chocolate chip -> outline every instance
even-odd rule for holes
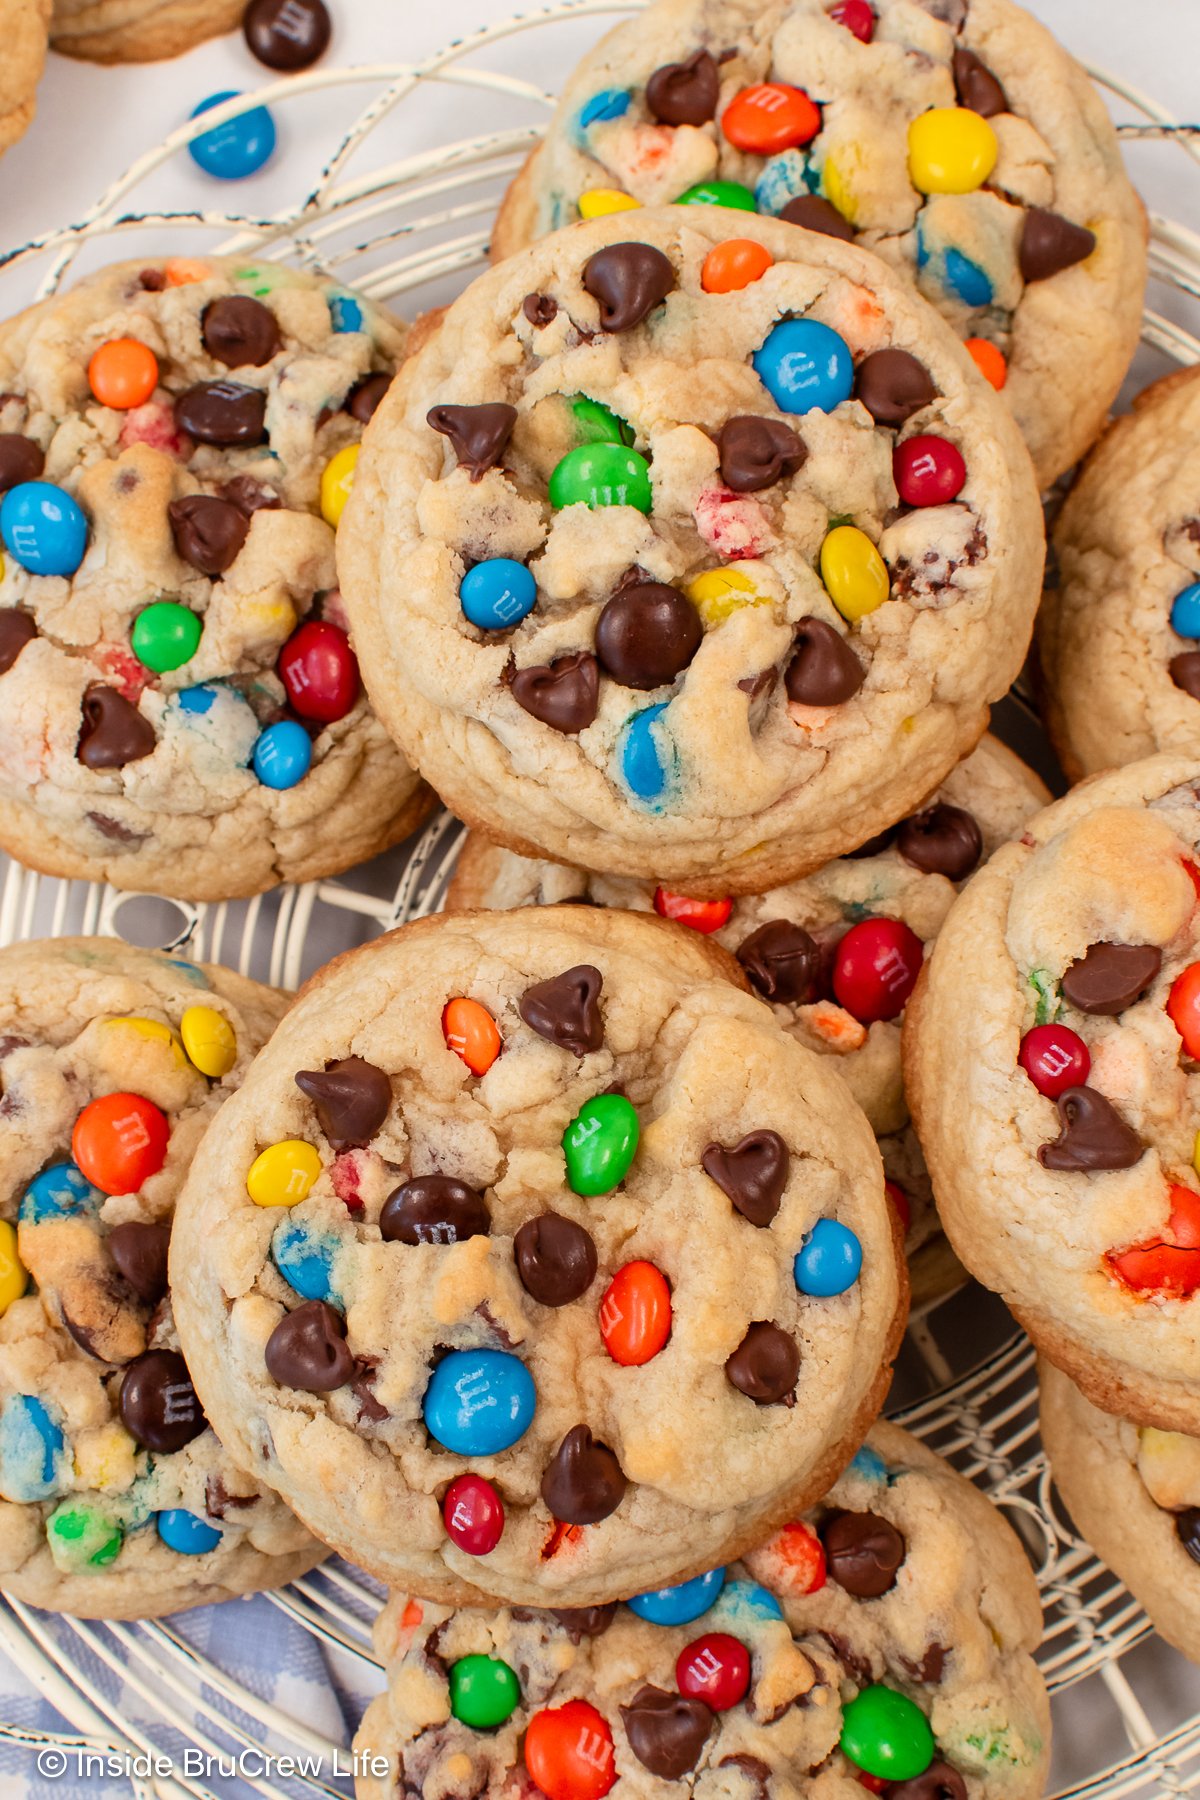
[[[41,447],[31,439],[19,433],[0,433],[0,495],[17,485],[38,479],[43,472],[45,459]]]
[[[206,1422],[184,1360],[177,1351],[159,1349],[146,1352],[128,1365],[120,1389],[119,1408],[123,1423],[138,1443],[149,1449],[165,1453],[181,1449],[205,1429]]]
[[[252,0],[243,17],[243,30],[246,42],[253,55],[267,67],[283,72],[294,72],[308,68],[323,55],[329,44],[332,30],[330,15],[323,0]]]
[[[389,1195],[381,1211],[379,1223],[383,1240],[410,1244],[452,1244],[477,1236],[487,1236],[490,1231],[490,1216],[482,1194],[460,1180],[444,1174],[431,1173],[410,1178]]]
[[[896,839],[900,826],[891,826],[870,838],[853,850],[843,853],[847,858],[853,860],[870,858],[885,852]]]
[[[820,961],[818,946],[810,934],[798,925],[781,919],[770,921],[759,927],[745,939],[736,952],[737,958],[755,989],[768,1000],[794,1004],[808,1004],[816,997],[815,987]]]
[[[585,1228],[553,1211],[548,1211],[521,1224],[514,1237],[514,1255],[521,1284],[534,1300],[545,1306],[560,1307],[582,1297],[595,1278],[598,1262],[594,1241]]]
[[[744,1776],[746,1781],[754,1790],[755,1800],[768,1800],[770,1790],[771,1768],[761,1759],[744,1752],[739,1752],[721,1758],[717,1768],[735,1768]]]
[[[248,1509],[258,1504],[259,1495],[242,1496],[230,1493],[219,1475],[208,1476],[205,1489],[205,1511],[211,1518],[224,1519],[230,1511]]]
[[[912,816],[900,825],[896,841],[900,856],[924,873],[938,873],[955,882],[965,879],[977,866],[983,851],[983,838],[978,824],[970,811],[945,803],[938,803]]]
[[[704,1702],[646,1684],[636,1694],[629,1704],[621,1706],[620,1711],[629,1745],[635,1756],[651,1773],[665,1780],[677,1781],[695,1767],[714,1723],[714,1713]]]
[[[234,477],[224,484],[220,495],[248,519],[260,510],[281,510],[283,505],[281,497],[273,490],[249,475],[243,474]]]
[[[770,1322],[753,1322],[735,1351],[730,1355],[725,1364],[726,1377],[736,1389],[760,1404],[777,1403],[794,1392],[800,1366],[800,1353],[794,1339],[784,1330]]]
[[[595,640],[597,655],[606,672],[625,687],[649,691],[670,682],[692,661],[704,634],[696,607],[674,587],[653,580],[621,587],[605,605],[597,622]]]
[[[1180,689],[1194,698],[1200,699],[1200,651],[1189,651],[1177,655],[1170,660],[1169,671],[1173,683]]]
[[[522,311],[527,321],[536,327],[545,327],[554,321],[558,311],[558,305],[552,296],[538,293],[531,293],[526,295],[522,303]]]
[[[815,195],[797,195],[784,206],[779,216],[783,221],[812,232],[849,242],[854,241],[856,234],[852,225],[828,200]]]
[[[515,671],[511,679],[510,687],[514,700],[533,717],[564,734],[577,734],[593,722],[598,712],[599,666],[595,657],[587,652],[575,652],[555,659],[548,665],[536,665]]]
[[[636,327],[674,289],[676,281],[673,265],[661,250],[649,244],[637,242],[620,242],[596,251],[585,263],[582,273],[582,285],[600,304],[601,328],[607,332],[619,332]]]
[[[393,378],[385,372],[376,372],[363,377],[350,389],[343,404],[343,410],[358,422],[365,425],[371,420],[389,389]]]
[[[140,1299],[150,1305],[156,1305],[168,1289],[168,1255],[171,1229],[166,1225],[130,1221],[118,1225],[110,1232],[107,1241],[108,1251],[118,1271]]]
[[[0,675],[7,673],[13,666],[28,643],[39,635],[33,616],[15,607],[0,608]]]
[[[769,1225],[777,1213],[788,1178],[791,1157],[784,1141],[774,1130],[760,1129],[748,1134],[729,1149],[715,1142],[707,1145],[701,1159],[703,1169],[730,1200],[738,1212],[752,1224],[761,1228]]]
[[[616,1511],[625,1493],[626,1479],[612,1450],[594,1440],[590,1428],[580,1423],[568,1431],[542,1477],[540,1489],[542,1498],[556,1520],[574,1525],[588,1525],[600,1522]]]
[[[368,1143],[384,1125],[392,1100],[391,1082],[385,1071],[360,1056],[352,1056],[328,1063],[323,1071],[303,1070],[294,1074],[295,1083],[314,1104],[321,1130],[336,1149]]]
[[[957,99],[960,106],[987,118],[1009,112],[1009,104],[1002,84],[974,52],[960,46],[953,52],[952,67]]]
[[[524,1022],[545,1039],[579,1057],[601,1048],[604,1040],[603,1022],[598,1005],[602,982],[601,972],[592,965],[577,965],[555,977],[533,984],[524,991],[519,1002],[519,1013]]]
[[[1181,1545],[1194,1562],[1200,1563],[1200,1507],[1187,1507],[1175,1514],[1174,1524],[1177,1537]]]
[[[877,423],[895,427],[902,424],[934,399],[936,391],[928,369],[910,352],[891,347],[869,354],[858,367],[855,378],[855,395]]]
[[[890,1785],[887,1790],[888,1800],[966,1800],[967,1790],[965,1781],[961,1774],[944,1761],[935,1759],[923,1773],[904,1782]]]
[[[906,1658],[903,1665],[913,1679],[925,1685],[937,1685],[943,1678],[948,1651],[944,1645],[932,1643],[926,1646],[919,1663]]]
[[[131,844],[144,842],[149,834],[136,832],[118,820],[99,812],[90,810],[85,815],[86,820],[104,837],[110,841]]]
[[[927,13],[945,23],[956,31],[960,30],[966,19],[968,7],[968,0],[917,0]]]
[[[596,1638],[606,1633],[616,1616],[617,1602],[610,1602],[581,1608],[552,1609],[552,1615],[577,1644],[582,1638]]]
[[[1091,1015],[1115,1016],[1142,997],[1160,972],[1162,951],[1154,945],[1098,942],[1091,945],[1084,956],[1071,964],[1062,977],[1062,993],[1068,1004],[1080,1011]]]
[[[1039,1146],[1038,1159],[1044,1167],[1055,1171],[1086,1172],[1131,1168],[1144,1154],[1144,1146],[1134,1131],[1119,1115],[1108,1100],[1096,1090],[1086,1086],[1067,1089],[1055,1101],[1062,1128],[1058,1139]]]
[[[657,121],[672,126],[686,125],[699,126],[714,118],[719,96],[719,70],[716,62],[707,50],[699,49],[681,62],[659,66],[649,77],[645,91],[647,106]]]
[[[137,708],[114,688],[104,685],[93,685],[86,690],[81,704],[82,724],[77,747],[77,759],[92,770],[121,767],[150,755],[156,747],[155,733],[150,721],[143,717]]]
[[[820,1533],[830,1577],[854,1598],[867,1599],[878,1597],[894,1588],[898,1570],[905,1559],[906,1545],[903,1536],[889,1521],[871,1512],[840,1511],[823,1524]]]
[[[770,692],[775,686],[779,672],[774,668],[768,668],[753,676],[741,678],[737,684],[738,690],[747,693],[752,704]]]
[[[198,382],[175,400],[174,415],[176,426],[196,442],[219,446],[250,446],[262,443],[266,438],[265,423],[266,397],[262,391],[230,380]]]
[[[268,1371],[278,1384],[307,1392],[322,1393],[344,1386],[355,1372],[354,1360],[346,1343],[344,1322],[339,1314],[324,1301],[310,1300],[285,1315],[272,1331],[265,1348],[265,1361]]]
[[[1027,284],[1049,278],[1085,260],[1095,250],[1097,239],[1093,232],[1050,210],[1034,207],[1027,210],[1021,234],[1018,257],[1021,276]]]
[[[378,1423],[390,1416],[388,1409],[377,1400],[373,1391],[373,1384],[377,1375],[377,1366],[361,1358],[357,1365],[357,1372],[351,1386],[351,1390],[358,1404],[360,1422],[364,1420],[373,1423]]]
[[[722,480],[735,492],[757,491],[799,471],[807,457],[807,448],[795,431],[782,419],[749,415],[736,415],[723,424],[717,439]]]
[[[785,687],[789,699],[799,704],[823,707],[841,704],[853,697],[865,681],[865,671],[851,647],[832,626],[812,616],[807,616],[800,621],[795,634],[795,653],[785,673]]]
[[[160,292],[165,290],[167,284],[165,272],[161,270],[152,268],[144,268],[138,278],[140,287],[145,291],[152,292]]]
[[[201,333],[204,346],[214,360],[228,367],[261,366],[270,361],[280,348],[281,336],[275,315],[259,301],[248,296],[221,296],[206,307],[202,316]]]
[[[486,471],[498,464],[509,441],[517,416],[517,408],[505,403],[487,403],[476,405],[437,405],[427,413],[427,423],[432,429],[448,438],[460,465],[467,469],[473,482],[479,480]]]
[[[168,515],[176,550],[182,559],[206,575],[213,576],[221,574],[231,566],[244,544],[249,529],[247,516],[229,500],[195,494],[169,502]]]

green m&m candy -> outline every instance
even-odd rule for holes
[[[694,204],[719,206],[752,212],[756,212],[757,208],[753,193],[741,183],[724,180],[714,180],[693,185],[678,197],[675,204],[685,205]]]
[[[586,504],[589,508],[626,505],[649,514],[652,504],[652,491],[646,460],[635,451],[619,443],[603,441],[583,444],[569,452],[554,468],[549,480],[549,496],[552,506],[558,509],[577,503]]]
[[[101,1512],[72,1502],[65,1502],[52,1513],[45,1524],[48,1546],[57,1569],[68,1574],[107,1567],[115,1560],[123,1545],[123,1533],[120,1527]]]
[[[935,1755],[935,1741],[926,1716],[912,1700],[883,1684],[872,1684],[845,1707],[840,1745],[841,1752],[869,1775],[890,1782],[905,1782],[927,1770]]]
[[[609,408],[585,395],[580,395],[572,403],[572,412],[578,437],[582,444],[605,442],[632,445],[634,435],[632,429]]]
[[[636,1153],[639,1137],[639,1126],[636,1110],[623,1095],[604,1094],[587,1101],[568,1127],[562,1139],[569,1188],[580,1196],[599,1196],[613,1191],[627,1173]]]
[[[190,661],[197,649],[202,633],[202,621],[195,613],[177,602],[157,601],[144,609],[134,622],[131,635],[131,645],[135,655],[144,666],[157,673],[175,670]]]
[[[450,1702],[453,1717],[476,1730],[492,1729],[504,1723],[520,1702],[521,1690],[517,1675],[505,1661],[480,1654],[471,1654],[456,1661],[449,1669]]]

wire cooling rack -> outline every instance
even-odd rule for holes
[[[7,314],[105,260],[151,248],[268,253],[354,283],[407,316],[449,298],[484,261],[495,203],[543,127],[554,96],[496,64],[511,38],[533,37],[537,66],[565,75],[580,47],[575,23],[637,10],[630,0],[575,0],[495,24],[416,64],[382,64],[294,76],[207,113],[145,154],[78,220],[0,258],[0,308]],[[894,1392],[893,1414],[987,1491],[1020,1533],[1036,1571],[1047,1619],[1040,1663],[1054,1697],[1060,1794],[1117,1800],[1200,1791],[1200,1677],[1153,1635],[1142,1610],[1078,1537],[1052,1486],[1038,1438],[1033,1351],[998,1302],[973,1287],[927,1312],[910,1328]],[[79,1734],[56,1738],[0,1723],[0,1741],[68,1753],[89,1747],[126,1756],[170,1753],[178,1772],[130,1778],[134,1800],[218,1800],[215,1789],[178,1771],[180,1745],[227,1759],[242,1750],[309,1756],[333,1772],[333,1743],[250,1693],[212,1654],[202,1654],[166,1622],[111,1624],[68,1620],[0,1599],[0,1646]],[[225,963],[272,984],[293,987],[332,954],[440,906],[463,828],[442,813],[411,843],[345,876],[226,905],[191,904],[40,877],[0,858],[0,945],[32,936],[99,931]],[[261,101],[297,109],[329,95],[365,99],[308,192],[277,214],[156,211],[146,197],[158,173],[197,134]],[[1142,336],[1152,359],[1186,365],[1200,360],[1200,239],[1179,222],[1151,218],[1152,299]],[[370,1626],[381,1600],[377,1585],[337,1560],[270,1597],[278,1610],[335,1654],[372,1665]],[[1119,129],[1131,146],[1163,139],[1200,164],[1200,127],[1177,124],[1151,97],[1096,68],[1092,72],[1127,121]],[[236,1791],[281,1800],[300,1794],[346,1797],[348,1784],[331,1774],[278,1782],[244,1768]],[[400,121],[424,150],[371,163]],[[123,1717],[114,1696],[121,1686],[143,1703],[148,1724]],[[457,138],[466,99],[476,132]],[[1037,750],[1024,723],[1017,747]]]

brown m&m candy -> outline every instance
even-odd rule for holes
[[[391,1082],[385,1071],[361,1057],[351,1056],[328,1063],[324,1070],[298,1071],[294,1078],[297,1086],[314,1104],[321,1129],[335,1148],[366,1144],[381,1129],[392,1102]]]
[[[594,721],[598,710],[599,694],[599,669],[596,657],[586,651],[555,658],[549,665],[537,665],[515,671],[509,683],[513,697],[524,710],[553,729],[569,735],[582,731]]]
[[[86,690],[81,706],[82,726],[77,748],[78,761],[93,769],[117,768],[150,755],[156,747],[155,732],[149,720],[115,688],[100,684]]]
[[[381,1211],[379,1223],[382,1239],[410,1244],[426,1243],[449,1244],[489,1234],[491,1221],[483,1195],[457,1178],[442,1174],[431,1173],[410,1178],[390,1194]]]
[[[486,471],[498,464],[511,436],[517,417],[516,407],[498,402],[475,405],[437,405],[427,413],[427,423],[432,429],[448,438],[460,465],[468,470],[471,480],[478,481]]]
[[[521,1283],[534,1300],[549,1307],[559,1307],[580,1298],[594,1280],[599,1263],[592,1236],[579,1224],[551,1210],[521,1224],[514,1238],[514,1255]]]
[[[202,573],[214,577],[224,572],[232,565],[244,544],[249,530],[248,516],[234,503],[228,499],[196,494],[171,501],[168,506],[168,517],[176,550],[181,558]]]
[[[686,125],[701,126],[714,117],[719,96],[719,71],[716,61],[707,50],[700,49],[681,62],[659,66],[649,77],[645,91],[648,108],[659,123],[674,126]]]
[[[791,1157],[784,1141],[774,1130],[764,1129],[749,1133],[729,1149],[715,1142],[708,1145],[701,1158],[702,1168],[726,1195],[739,1213],[757,1227],[766,1227],[777,1213],[788,1178]]]
[[[620,1710],[630,1748],[641,1763],[653,1774],[665,1780],[677,1781],[695,1767],[713,1725],[714,1713],[704,1702],[646,1684]]]
[[[1069,966],[1062,978],[1062,995],[1072,1007],[1091,1015],[1115,1016],[1138,1000],[1158,975],[1162,961],[1162,951],[1154,945],[1098,942],[1091,945],[1085,955]]]
[[[805,194],[794,197],[786,204],[779,215],[784,221],[809,231],[846,241],[854,241],[856,235],[853,226],[828,200],[819,196]]]
[[[225,447],[257,445],[265,440],[266,395],[263,391],[229,380],[198,382],[175,400],[174,414],[177,427],[197,442]]]
[[[309,68],[323,55],[329,44],[332,30],[330,14],[323,0],[252,0],[243,17],[243,31],[248,46],[254,56],[267,67],[286,74]]]
[[[265,1348],[265,1360],[268,1371],[280,1385],[317,1393],[331,1391],[346,1384],[354,1373],[354,1359],[346,1343],[344,1324],[339,1314],[324,1301],[310,1300],[285,1315],[273,1330]]]
[[[760,1321],[751,1324],[738,1347],[727,1360],[725,1366],[727,1378],[734,1387],[759,1404],[778,1403],[794,1392],[800,1366],[800,1352],[793,1338],[774,1323]]]
[[[206,1422],[182,1355],[170,1350],[151,1350],[136,1358],[126,1369],[120,1390],[119,1409],[123,1423],[138,1443],[151,1450],[167,1453],[181,1449],[206,1428]]]
[[[946,803],[938,803],[902,822],[896,836],[897,848],[905,860],[924,873],[938,873],[955,882],[965,879],[977,866],[983,851],[982,833],[972,814],[966,810]]]
[[[722,427],[717,440],[722,480],[735,492],[757,491],[799,471],[807,457],[807,449],[801,438],[783,419],[750,415],[735,415]]]
[[[602,983],[601,972],[592,965],[578,965],[555,977],[533,984],[524,991],[519,1002],[520,1016],[538,1035],[578,1056],[600,1049],[604,1041],[603,1023],[598,1004]]]
[[[906,1546],[903,1536],[889,1521],[871,1512],[842,1511],[825,1522],[820,1533],[830,1577],[847,1592],[860,1599],[876,1598],[889,1591],[895,1584],[897,1573],[905,1558]]]
[[[150,1305],[156,1304],[167,1291],[170,1230],[166,1225],[128,1221],[114,1227],[107,1239],[108,1251],[118,1271],[140,1299]]]
[[[597,623],[595,638],[597,657],[607,673],[622,685],[638,690],[650,690],[671,682],[691,662],[702,640],[703,630],[697,608],[673,586],[655,581],[639,581],[623,585],[604,606]]]
[[[656,247],[645,243],[625,242],[607,246],[594,253],[583,266],[582,285],[599,303],[601,326],[605,332],[620,332],[639,325],[676,285],[675,270],[666,255]]]
[[[789,699],[801,705],[824,707],[845,703],[859,690],[865,678],[865,671],[851,647],[831,625],[811,615],[800,621],[795,638],[795,652],[785,674],[785,687]]]
[[[570,1524],[587,1525],[597,1523],[611,1515],[620,1504],[626,1489],[626,1479],[612,1450],[594,1440],[590,1428],[580,1423],[567,1433],[543,1474],[540,1492],[554,1519]]]
[[[20,484],[38,479],[43,471],[45,459],[41,447],[31,439],[19,433],[0,433],[0,495]]]
[[[249,296],[232,295],[219,297],[207,306],[202,316],[202,340],[211,357],[227,367],[261,366],[270,361],[280,347],[281,336],[275,315],[259,301]]]

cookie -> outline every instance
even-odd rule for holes
[[[327,1540],[380,1578],[436,1598],[586,1606],[695,1573],[740,1550],[824,1489],[851,1455],[880,1405],[902,1316],[903,1273],[871,1130],[829,1062],[801,1048],[736,981],[738,965],[716,946],[656,919],[563,907],[428,918],[338,960],[311,982],[198,1152],[182,1199],[172,1252],[179,1327],[206,1411],[223,1438]]]
[[[1054,558],[1038,626],[1038,651],[1047,725],[1063,767],[1073,779],[1163,751],[1197,754],[1200,746],[1200,567],[1200,370],[1188,369],[1162,379],[1136,397],[1133,412],[1114,423],[1091,454],[1063,507],[1053,533]]]
[[[0,66],[0,152],[8,148],[24,134],[34,116],[37,86],[43,69],[47,45],[47,29],[51,0],[0,0],[0,31],[6,48]]]
[[[962,1262],[1010,1305],[1046,1357],[1073,1377],[1096,1406],[1165,1429],[1200,1433],[1200,1188],[1194,1163],[1200,1102],[1195,1065],[1200,1056],[1200,813],[1197,760],[1163,755],[1093,779],[1029,821],[1021,838],[1001,848],[955,901],[907,1010],[903,1043],[905,1084],[944,1226]]]
[[[1007,0],[853,0],[845,11],[815,0],[661,0],[609,34],[573,72],[547,134],[509,190],[492,244],[504,256],[578,216],[679,200],[725,205],[730,236],[755,211],[869,247],[916,284],[968,346],[1022,429],[1044,487],[1074,463],[1099,433],[1137,346],[1147,269],[1145,211],[1126,174],[1113,125],[1085,72],[1029,13]]]
[[[371,305],[332,283],[276,264],[178,258],[116,265],[0,326],[0,845],[40,871],[202,900],[233,897],[344,870],[405,836],[426,810],[429,797],[367,707],[337,588],[333,539],[362,428],[404,346],[402,329]]]
[[[453,811],[511,849],[712,896],[761,891],[812,871],[917,807],[977,741],[1027,646],[1043,537],[1032,474],[1013,422],[939,318],[868,252],[759,218],[744,226],[759,274],[734,292],[710,285],[729,257],[726,213],[677,207],[573,226],[484,275],[459,299],[389,392],[369,431],[338,545],[343,589],[376,711]]]
[[[284,1582],[312,1567],[325,1553],[282,1503],[226,1454],[202,1413],[175,1332],[166,1270],[173,1203],[205,1125],[238,1083],[285,1008],[285,997],[231,972],[137,950],[109,938],[67,938],[0,950],[0,1586],[19,1600],[88,1617],[151,1617]]]
[[[684,1790],[707,1800],[762,1800],[772,1794],[861,1796],[864,1782],[908,1799],[937,1795],[949,1800],[1037,1800],[1047,1771],[1050,1721],[1045,1689],[1032,1658],[1042,1632],[1036,1584],[1019,1542],[989,1502],[941,1460],[895,1426],[880,1425],[824,1500],[741,1561],[695,1582],[619,1605],[547,1613],[450,1609],[394,1593],[376,1625],[376,1648],[388,1671],[388,1691],[371,1703],[355,1743],[361,1765],[386,1758],[388,1775],[359,1775],[357,1800],[398,1800],[407,1794],[544,1795],[550,1800],[596,1800],[610,1789],[643,1797]]]
[[[1041,782],[1012,752],[989,734],[916,814],[859,851],[792,885],[759,896],[698,902],[659,886],[523,859],[473,833],[465,840],[447,895],[447,907],[503,909],[517,906],[570,902],[659,913],[704,934],[738,957],[753,988],[771,1004],[781,1025],[807,1047],[832,1057],[877,1135],[892,1198],[904,1225],[914,1308],[949,1291],[963,1276],[940,1230],[917,1137],[909,1123],[901,1076],[900,1029],[903,1009],[923,958],[959,888],[976,867],[1051,798]]]
[[[177,56],[210,37],[235,29],[246,9],[246,0],[52,0],[51,41],[55,51],[102,64],[149,61]]]

